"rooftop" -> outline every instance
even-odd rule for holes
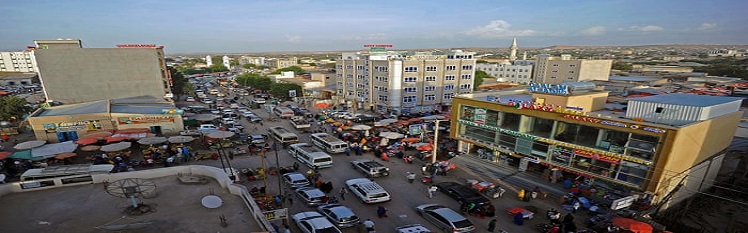
[[[679,93],[672,93],[670,94],[665,94],[642,97],[633,98],[629,99],[630,100],[665,104],[681,105],[686,106],[703,107],[723,104],[731,102],[738,101],[744,99],[740,97],[719,97],[704,95],[689,94]]]

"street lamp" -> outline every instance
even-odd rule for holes
[[[433,148],[431,162],[432,164],[436,163],[436,160],[438,145],[439,123],[446,117],[439,115],[430,115],[432,116],[421,117],[421,119],[426,121],[430,120],[434,120],[435,125],[434,128],[434,133]]]
[[[278,149],[277,142],[274,142],[273,145],[273,150],[275,151],[276,161],[278,172],[277,171],[278,177],[278,186],[279,190],[277,191],[280,193],[278,194],[283,196],[282,187],[281,177],[280,170],[281,170],[280,167]]]

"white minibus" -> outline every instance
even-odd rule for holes
[[[294,157],[301,162],[311,168],[321,168],[332,167],[333,163],[332,157],[326,153],[318,149],[313,146],[306,143],[297,143],[289,146],[289,154]]]
[[[315,145],[330,153],[343,153],[348,146],[347,143],[333,136],[326,133],[315,133],[311,135],[311,139],[314,145]]]

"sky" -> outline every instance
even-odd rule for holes
[[[748,0],[552,0],[539,1],[493,0],[371,0],[367,1],[349,0],[220,0],[210,1],[176,0],[64,0],[0,0],[0,51],[17,51],[33,44],[33,40],[67,38],[81,39],[86,48],[108,48],[120,44],[156,44],[165,46],[166,53],[234,53],[307,51],[362,50],[364,44],[392,44],[394,50],[430,48],[493,47],[508,47],[513,37],[517,37],[519,47],[543,47],[557,45],[624,45],[695,44],[748,44]]]

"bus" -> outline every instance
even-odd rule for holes
[[[313,146],[306,143],[297,143],[289,146],[289,154],[304,164],[312,168],[322,168],[331,167],[333,164],[332,157],[326,153],[317,149]]]
[[[295,115],[293,110],[287,107],[275,107],[273,110],[273,112],[281,118],[289,118],[294,116]]]
[[[317,146],[330,153],[343,153],[348,146],[347,143],[333,136],[326,133],[315,133],[311,135],[311,139],[313,143]]]
[[[290,144],[299,142],[298,141],[298,135],[280,126],[275,126],[268,129],[271,136],[279,142],[280,142],[287,145]]]

